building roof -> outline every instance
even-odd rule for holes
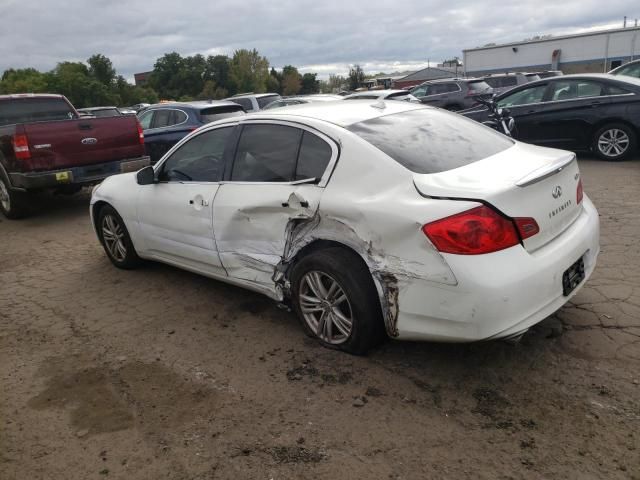
[[[631,31],[636,31],[640,32],[640,27],[628,27],[624,28],[603,30],[557,36],[550,36],[533,40],[524,40],[515,42],[491,45],[464,49],[463,52],[477,51],[522,45],[528,44],[554,41],[574,38],[594,36],[616,33],[621,33]]]
[[[450,78],[454,76],[456,72],[452,71],[433,67],[429,67],[419,70],[397,80],[395,80],[399,82],[412,81],[423,81],[435,79],[440,78]],[[459,67],[459,71],[462,72],[462,67]]]

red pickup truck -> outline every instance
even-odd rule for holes
[[[81,117],[65,96],[48,94],[19,94],[15,95],[0,95],[0,210],[8,218],[20,218],[28,212],[29,192],[51,189],[69,192],[79,191],[82,185],[94,184],[113,174],[137,170],[149,164],[149,157],[145,155],[143,131],[135,116],[131,115],[116,117],[94,118]]]

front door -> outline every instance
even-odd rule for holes
[[[543,100],[548,84],[543,84],[530,86],[510,92],[500,97],[497,103],[499,107],[509,109],[515,121],[514,137],[524,142],[537,143],[543,139],[539,130],[539,125],[542,115],[544,115],[544,105]]]
[[[144,236],[146,253],[161,260],[205,273],[217,275],[226,275],[218,254],[213,229],[213,207],[214,199],[219,189],[224,169],[224,153],[235,127],[231,126],[206,131],[189,139],[156,168],[157,183],[140,187],[137,210],[139,223]]]
[[[290,230],[296,223],[310,221],[317,213],[329,163],[337,157],[337,148],[329,139],[318,133],[294,126],[274,123],[248,123],[243,126],[234,160],[226,182],[221,185],[214,202],[213,221],[219,255],[229,277],[250,282],[263,292],[277,298],[279,294],[273,279],[276,267],[282,259]]]

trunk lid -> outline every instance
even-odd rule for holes
[[[522,242],[528,251],[534,251],[551,241],[560,234],[576,220],[582,210],[582,204],[577,204],[577,190],[580,174],[575,154],[566,151],[546,148],[520,143],[516,143],[513,147],[480,161],[448,171],[434,174],[414,174],[414,182],[417,189],[424,196],[483,201],[488,203],[510,217],[530,217],[535,219],[541,231]]]
[[[91,118],[30,123],[23,125],[28,138],[32,166],[34,170],[51,170],[103,163],[137,157],[144,155],[144,145],[140,143],[137,126],[136,116],[128,115],[119,117]]]

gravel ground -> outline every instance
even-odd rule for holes
[[[71,197],[42,195],[38,200],[39,214],[23,221],[0,221],[0,479],[116,479],[451,478],[640,478],[640,162],[606,163],[587,158],[580,161],[586,190],[600,210],[602,225],[602,251],[595,275],[569,305],[531,330],[518,345],[490,342],[467,345],[389,342],[366,357],[355,357],[321,348],[304,334],[295,317],[259,295],[159,264],[149,264],[137,271],[121,271],[110,266],[87,221],[87,194]]]

